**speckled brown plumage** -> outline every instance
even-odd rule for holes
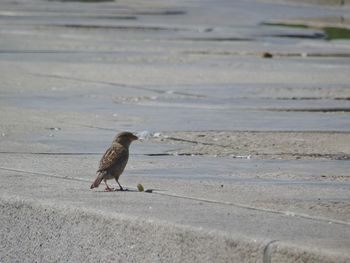
[[[102,180],[106,183],[106,191],[110,191],[114,190],[107,185],[107,181],[114,178],[118,184],[120,188],[119,190],[124,190],[122,186],[121,186],[119,182],[119,178],[123,171],[128,161],[129,155],[129,147],[132,141],[137,140],[138,137],[129,132],[122,132],[117,135],[111,145],[102,157],[100,161],[99,168],[97,171],[97,177],[90,187],[92,189],[98,187]]]

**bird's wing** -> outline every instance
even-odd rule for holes
[[[121,146],[112,146],[108,149],[107,150],[101,159],[100,162],[99,168],[97,172],[103,171],[108,169],[112,166],[117,162],[122,159],[124,159],[128,157],[128,150],[124,147],[120,145]]]

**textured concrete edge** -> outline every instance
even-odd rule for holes
[[[262,262],[294,262],[298,260],[313,262],[348,262],[348,260],[338,255],[325,254],[320,251],[311,251],[278,241],[255,240],[239,236],[231,237],[219,232],[190,227],[159,221],[145,220],[140,217],[135,217],[87,209],[32,200],[22,200],[17,197],[0,196],[0,223],[1,227],[0,236],[0,262],[46,262],[58,261],[81,262],[112,262],[116,261],[137,262]]]
[[[0,207],[1,211],[0,218],[1,227],[0,238],[0,259],[1,263],[10,262],[31,262],[35,261],[42,262],[64,261],[75,262],[111,262],[116,261],[129,262],[261,262],[265,242],[250,242],[241,238],[230,238],[218,233],[157,221],[145,220],[140,218],[86,209],[29,200],[22,200],[18,198],[8,198],[0,197]]]
[[[328,262],[345,263],[350,262],[350,254],[346,255],[332,252],[315,248],[304,248],[300,246],[287,242],[283,242],[276,240],[269,243],[265,249],[264,256],[264,263],[271,262]]]
[[[277,240],[273,240],[267,244],[264,251],[264,256],[263,263],[278,262],[338,262],[343,263],[350,262],[350,255],[341,255],[338,253],[333,253],[329,251],[320,250],[315,248],[307,248],[303,247],[287,242]]]

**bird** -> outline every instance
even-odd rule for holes
[[[111,146],[105,152],[100,161],[98,170],[96,171],[97,176],[94,182],[91,184],[90,189],[97,188],[103,180],[106,186],[105,191],[114,191],[114,189],[108,186],[107,181],[114,178],[120,187],[119,190],[124,192],[124,189],[119,182],[119,177],[123,172],[127,164],[129,156],[129,147],[132,142],[139,138],[130,132],[121,132],[115,136]]]

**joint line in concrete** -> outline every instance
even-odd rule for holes
[[[312,220],[324,222],[331,224],[333,223],[343,225],[350,226],[350,222],[339,220],[321,217],[312,216],[305,214],[296,213],[288,211],[282,211],[255,207],[247,205],[237,203],[214,200],[194,197],[162,192],[158,191],[152,191],[152,193],[165,196],[185,199],[203,202],[223,205],[227,205],[245,209],[251,210],[268,213],[278,214],[283,216],[294,217]],[[45,173],[37,172],[11,168],[4,167],[0,167],[1,170],[3,170],[15,172],[19,172],[23,173],[50,177],[54,178],[74,181],[83,182],[89,182],[91,181],[83,178],[64,176],[57,175]]]
[[[265,247],[263,253],[263,263],[271,263],[271,246],[276,243],[280,241],[278,240],[273,240],[269,242]]]

